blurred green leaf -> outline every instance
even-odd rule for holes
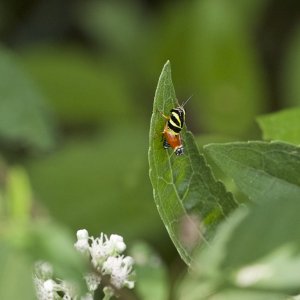
[[[0,137],[4,143],[20,145],[26,148],[41,150],[46,150],[54,146],[54,132],[53,121],[50,117],[49,113],[46,109],[44,100],[37,88],[25,72],[20,67],[16,58],[8,51],[0,47]]]
[[[282,76],[282,80],[284,96],[283,100],[290,106],[300,106],[300,88],[299,84],[300,74],[300,25],[298,25],[291,36],[290,42],[284,62]]]
[[[40,261],[40,260],[49,262],[52,266],[56,277],[59,278],[76,282],[81,289],[84,285],[83,275],[87,270],[87,264],[82,255],[73,247],[76,240],[76,232],[73,233],[73,238],[69,231],[62,227],[52,222],[48,222],[40,221],[33,225],[29,233],[28,240],[28,244],[25,250],[28,251],[27,255],[31,257],[33,262]]]
[[[34,264],[38,261],[47,261],[53,266],[55,277],[75,283],[79,289],[83,290],[84,286],[83,274],[87,271],[86,263],[83,257],[75,249],[73,245],[76,239],[74,232],[73,237],[62,227],[51,222],[41,220],[26,224],[19,222],[4,222],[3,219],[1,223],[0,242],[0,261],[1,265],[0,272],[0,295],[1,299],[20,299],[29,300],[34,299],[33,294],[33,276]]]
[[[3,275],[0,271],[0,281],[10,267],[10,254],[11,252],[17,264],[11,266],[23,268],[26,273],[25,277],[30,279],[29,288],[32,284],[32,273],[35,262],[40,261],[48,261],[54,268],[55,277],[76,283],[78,287],[82,289],[84,285],[83,275],[87,270],[87,265],[82,255],[77,252],[74,247],[74,243],[76,239],[75,231],[72,236],[66,229],[52,222],[39,220],[25,226],[24,224],[15,222],[6,223],[2,223],[2,230],[0,238],[0,260],[7,261],[7,269],[3,268]],[[14,287],[17,293],[21,294],[20,290]],[[17,256],[21,260],[16,260]],[[19,296],[14,299],[20,299]]]
[[[300,191],[300,148],[292,145],[278,142],[267,143],[265,142],[235,142],[237,143],[219,144],[212,144],[205,146],[205,149],[218,166],[223,170],[223,172],[234,179],[239,189],[248,196],[250,200],[259,202],[266,201],[271,201],[285,197],[289,197],[292,199],[299,199]]]
[[[162,238],[156,232],[162,232],[162,226],[152,201],[151,186],[148,179],[146,154],[147,144],[147,132],[140,127],[124,126],[120,130],[119,126],[102,135],[84,139],[80,138],[67,140],[64,146],[59,151],[41,159],[31,160],[26,163],[36,195],[56,219],[76,230],[83,226],[87,228],[91,234],[97,235],[101,232],[116,233],[126,236],[126,240],[139,236],[151,239]]]
[[[168,298],[169,289],[169,285],[166,267],[161,260],[154,251],[146,243],[139,242],[134,245],[131,249],[130,254],[135,260],[136,283],[135,289],[140,298],[144,300],[164,300]]]
[[[213,295],[208,298],[211,300],[242,300],[240,299],[247,300],[287,300],[287,296],[282,294],[277,293],[273,293],[261,291],[244,291],[231,289],[227,289],[220,293],[216,294]],[[200,300],[200,298],[191,298],[191,299],[198,299]],[[188,298],[187,298],[187,300],[191,300]]]
[[[219,292],[215,292],[213,284],[209,282],[205,282],[203,279],[194,281],[190,279],[185,279],[184,284],[180,287],[178,295],[178,300],[233,300],[287,300],[287,295],[271,292],[265,291],[249,290],[245,290],[231,288],[227,288]]]
[[[300,108],[292,108],[294,109],[285,110],[278,112],[258,117],[257,120],[263,132],[263,138],[266,140],[280,140],[296,144],[300,144]]]
[[[300,200],[285,195],[272,201],[263,202],[258,206],[250,208],[241,207],[220,226],[211,246],[206,248],[195,258],[196,262],[193,270],[183,283],[181,292],[182,296],[190,285],[199,283],[202,288],[204,299],[211,299],[210,295],[215,294],[217,299],[236,299],[239,294],[241,299],[255,299],[286,299],[288,295],[299,293],[300,287],[299,269],[300,265],[299,219],[298,212],[300,208]],[[232,288],[228,295],[228,288]],[[266,293],[265,298],[261,297]]]
[[[108,64],[104,62],[100,62],[84,51],[74,46],[65,47],[61,46],[41,46],[25,50],[22,55],[24,65],[34,78],[53,106],[56,112],[63,122],[68,124],[72,123],[87,124],[97,124],[105,122],[112,122],[124,123],[134,116],[134,105],[131,100],[131,92],[123,73],[119,68],[114,68],[112,63]]]
[[[212,170],[216,178],[221,181],[225,185],[226,189],[234,195],[234,197],[238,202],[239,203],[243,203],[248,201],[247,197],[243,194],[240,191],[231,177],[224,173],[221,169],[214,161],[210,156],[206,156],[205,159],[206,158],[208,164]],[[200,135],[195,137],[196,142],[198,146],[200,153],[205,154],[205,152],[204,148],[207,144],[214,143],[220,143],[233,142],[237,139],[232,137],[227,136],[212,134],[203,134],[205,135]]]
[[[21,299],[26,300],[30,300],[35,299],[35,294],[33,286],[32,273],[33,269],[30,261],[23,252],[15,249],[2,241],[0,241],[0,262],[1,266],[0,271],[0,299],[11,300]]]
[[[7,199],[7,206],[9,207],[9,211],[10,217],[14,220],[18,222],[23,221],[29,221],[32,205],[32,193],[28,176],[24,169],[21,167],[14,167],[9,169],[9,173],[8,173],[6,193]]]
[[[182,137],[183,137],[185,149],[185,155],[177,157],[173,152],[169,152],[162,148],[161,135],[165,121],[160,114],[159,111],[166,113],[176,105],[176,98],[174,88],[172,83],[170,63],[168,61],[164,67],[160,76],[155,96],[150,127],[149,144],[150,142],[149,153],[150,178],[153,188],[153,193],[157,208],[171,238],[183,260],[189,265],[192,251],[203,242],[207,242],[207,238],[217,223],[229,213],[236,205],[231,194],[226,192],[224,186],[215,180],[202,155],[200,155],[191,133],[183,129]]]

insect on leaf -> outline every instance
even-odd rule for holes
[[[171,71],[170,64],[168,61],[164,67],[160,76],[154,100],[153,111],[150,127],[150,134],[149,138],[150,145],[148,154],[150,170],[149,172],[153,190],[154,199],[159,213],[169,234],[181,257],[189,265],[192,259],[192,254],[195,249],[204,244],[208,244],[209,237],[214,230],[216,226],[236,205],[232,195],[225,190],[224,185],[220,182],[216,181],[211,171],[204,158],[199,152],[194,140],[193,135],[184,127],[181,132],[184,148],[184,155],[178,156],[174,154],[172,149],[164,150],[162,143],[162,133],[166,120],[162,117],[161,112],[168,116],[171,109],[178,105],[171,77]]]

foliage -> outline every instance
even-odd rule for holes
[[[179,173],[173,172],[177,181],[168,186],[178,197],[173,198],[172,205],[190,219],[180,218],[180,230],[173,237],[183,248],[186,261],[199,260],[192,251],[200,242],[201,254],[207,248],[186,224],[201,224],[201,229],[212,248],[221,235],[224,224],[232,224],[230,211],[254,221],[253,213],[262,205],[271,212],[273,200],[265,201],[266,196],[274,196],[275,202],[286,198],[286,192],[296,197],[298,192],[297,171],[299,135],[299,109],[279,110],[299,104],[299,21],[296,13],[299,9],[299,1],[293,0],[288,3],[271,0],[233,0],[159,1],[26,1],[1,1],[0,6],[0,238],[0,299],[33,299],[30,282],[32,262],[38,258],[54,260],[55,270],[67,270],[61,277],[68,277],[80,269],[77,259],[68,255],[74,244],[74,231],[85,226],[94,236],[102,232],[123,234],[129,245],[140,239],[152,247],[162,263],[155,268],[142,264],[135,294],[136,299],[152,298],[175,299],[177,294],[175,288],[186,267],[180,259],[157,213],[153,200],[147,162],[148,122],[152,108],[153,90],[162,64],[169,59],[173,64],[172,74],[179,103],[193,95],[187,106],[187,127],[183,131],[186,156],[178,158],[161,149],[160,132],[165,120],[155,113],[153,121],[159,130],[153,141],[152,154],[159,157],[158,164],[167,168],[159,175],[168,181],[170,169],[181,167]],[[270,291],[266,288],[237,289],[233,280],[226,289],[218,290],[215,282],[206,272],[201,278],[202,285],[195,285],[191,277],[182,285],[183,297],[187,298],[186,287],[189,295],[219,290],[211,299],[244,298],[279,299],[291,291]],[[265,142],[222,144],[218,143],[260,139],[256,121],[257,115]],[[190,199],[199,194],[205,199],[179,206],[185,189]],[[231,263],[225,267],[234,273],[243,268],[244,258],[241,254],[238,264]],[[174,99],[159,98],[155,100],[164,102],[164,113],[175,104]],[[214,269],[223,283],[227,270],[216,264]],[[236,201],[244,203],[250,212],[235,213]],[[182,176],[191,176],[191,167],[186,160],[192,158],[194,173],[192,186]],[[168,204],[160,198],[160,210]],[[122,295],[122,300],[132,299],[132,295]],[[166,94],[176,96],[173,87]],[[190,129],[194,134],[200,153],[193,140]],[[170,222],[168,229],[176,228],[176,223]],[[244,153],[251,154],[252,161],[247,160]],[[152,169],[152,177],[162,171]],[[160,187],[156,187],[156,201],[159,196]],[[187,239],[181,238],[188,233],[193,236]],[[231,236],[227,245],[231,250]],[[289,197],[288,207],[293,206]]]
[[[149,155],[150,173],[150,178],[152,182],[154,198],[159,212],[163,220],[171,238],[176,246],[181,256],[187,264],[190,264],[191,258],[191,254],[195,249],[195,243],[207,242],[207,237],[210,233],[210,228],[215,227],[217,223],[227,215],[235,205],[232,195],[226,192],[223,185],[215,180],[203,157],[199,152],[190,132],[183,131],[182,136],[186,143],[185,155],[180,157],[176,157],[173,152],[166,154],[162,147],[160,131],[161,132],[165,122],[159,111],[166,113],[176,106],[176,98],[171,79],[170,63],[167,62],[161,74],[155,96],[149,137],[150,141]],[[185,233],[185,227],[192,229],[190,233]],[[185,235],[191,235],[191,241],[187,240]]]
[[[204,147],[205,152],[222,170],[225,174],[234,180],[239,190],[252,201],[238,207],[229,215],[234,205],[233,199],[225,190],[221,183],[216,184],[207,165],[198,151],[191,134],[184,129],[182,135],[186,151],[185,157],[177,157],[163,149],[157,133],[161,132],[165,121],[161,119],[159,111],[166,112],[176,105],[176,98],[172,82],[169,62],[162,70],[155,97],[150,130],[149,164],[154,196],[158,210],[173,242],[179,253],[191,269],[191,274],[187,275],[178,291],[178,299],[236,299],[240,298],[259,299],[284,299],[300,292],[300,282],[298,272],[300,265],[299,221],[300,173],[300,150],[298,146],[281,142],[235,142],[220,144],[209,144]],[[192,220],[190,211],[198,222],[188,222],[187,226],[190,231],[198,233],[199,237],[195,240],[196,255],[189,252],[180,235],[181,218]],[[261,120],[263,131],[276,132],[276,127],[284,123],[285,131],[290,133],[294,128],[294,123],[289,116],[296,111],[280,115],[281,122],[266,123],[270,117],[265,117]],[[216,208],[228,217],[219,224],[219,213],[215,214]],[[206,213],[214,215],[213,222],[206,222]],[[216,186],[221,189],[217,193]],[[188,236],[188,230],[184,233]]]

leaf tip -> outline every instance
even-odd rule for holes
[[[164,65],[163,70],[170,69],[171,68],[171,64],[169,58]]]

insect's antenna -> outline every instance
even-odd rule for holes
[[[169,157],[170,160],[173,155],[174,155],[175,151],[172,151],[172,153]]]
[[[192,94],[186,101],[182,103],[181,107],[184,107],[189,100],[194,96]]]

